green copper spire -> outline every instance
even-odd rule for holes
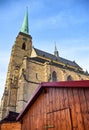
[[[22,26],[20,31],[26,34],[30,34],[29,33],[28,20],[28,7],[26,10],[25,16],[23,21]]]

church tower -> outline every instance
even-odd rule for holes
[[[26,10],[26,11],[23,22],[21,29],[17,37],[16,38],[14,45],[13,44],[11,55],[9,64],[8,69],[6,81],[4,93],[1,101],[1,105],[0,112],[1,110],[0,114],[2,119],[7,115],[9,111],[16,111],[16,107],[17,101],[16,101],[18,94],[17,96],[18,86],[18,81],[20,68],[22,64],[24,57],[29,57],[31,55],[32,47],[32,38],[29,34],[28,17],[28,10]]]

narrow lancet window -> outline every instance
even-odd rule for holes
[[[52,80],[53,82],[57,81],[57,75],[55,71],[53,71],[52,76]]]
[[[72,81],[73,79],[71,75],[70,74],[67,78],[67,81]]]

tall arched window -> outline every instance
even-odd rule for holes
[[[26,46],[25,41],[22,45],[22,49],[25,50],[26,48]]]
[[[73,79],[71,75],[70,74],[67,78],[67,81],[72,81]]]
[[[52,76],[52,80],[53,82],[57,81],[57,75],[55,71],[53,71]]]

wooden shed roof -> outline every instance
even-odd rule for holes
[[[53,88],[51,87],[56,88],[63,88],[61,87],[66,88],[71,88],[69,87],[74,88],[89,88],[89,80],[83,80],[81,81],[68,81],[54,82],[44,82],[40,84],[40,85],[35,92],[32,97],[28,102],[26,106],[20,114],[18,115],[17,120],[17,121],[22,119],[25,114],[30,108],[40,94],[41,94],[42,90],[44,90],[44,88]]]

